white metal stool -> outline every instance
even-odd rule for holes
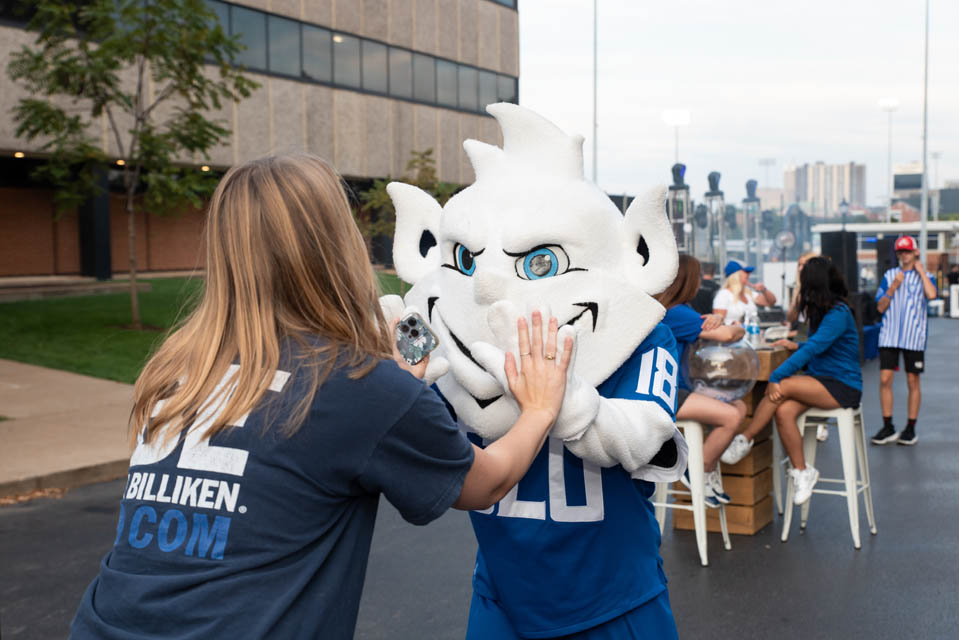
[[[843,479],[820,478],[818,483],[844,484],[844,490],[814,489],[812,493],[842,496],[846,497],[851,532],[855,549],[861,548],[859,525],[859,515],[858,494],[863,493],[867,517],[871,534],[877,534],[871,492],[864,424],[861,407],[853,409],[825,409],[811,408],[798,417],[797,424],[803,439],[803,448],[806,464],[815,466],[817,441],[815,427],[824,420],[831,418],[837,419],[843,472]],[[791,482],[787,486],[782,541],[788,541],[794,503],[794,488]],[[805,529],[811,498],[801,508],[800,528]]]
[[[690,485],[690,491],[670,489],[668,483],[657,483],[653,499],[656,517],[662,534],[665,526],[666,509],[679,509],[692,511],[697,544],[702,566],[708,566],[707,549],[707,530],[705,498],[705,478],[703,458],[704,429],[701,423],[693,421],[677,421],[676,426],[682,430],[688,446],[688,465]],[[731,550],[724,505],[719,505],[719,518],[725,550]],[[682,504],[668,501],[668,495],[690,495],[692,504]]]
[[[788,457],[786,456],[782,447],[782,443],[777,430],[774,424],[772,430],[773,454],[772,477],[773,485],[774,501],[778,515],[784,515],[784,505],[783,486],[786,479],[786,466],[788,463]],[[807,420],[811,428],[812,422],[816,422],[817,429],[819,425],[826,426],[826,420],[811,416]]]

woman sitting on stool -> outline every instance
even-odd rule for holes
[[[676,420],[690,420],[715,426],[706,439],[703,447],[704,467],[706,479],[705,498],[706,505],[717,509],[721,503],[728,504],[731,498],[723,491],[720,473],[717,468],[717,462],[732,440],[743,420],[746,412],[745,404],[740,400],[729,404],[699,393],[693,393],[681,366],[677,404]],[[700,284],[699,278],[700,264],[694,257],[680,254],[678,272],[675,280],[657,299],[668,309],[663,321],[674,334],[682,363],[686,360],[688,347],[700,338],[724,342],[740,340],[744,334],[743,326],[722,326],[722,318],[715,315],[702,316],[690,307],[688,302],[695,297]],[[688,487],[688,471],[683,480]]]
[[[780,438],[793,467],[790,473],[795,489],[795,504],[803,504],[810,496],[820,474],[814,467],[806,465],[802,445],[802,438],[797,426],[797,418],[810,407],[829,409],[857,407],[861,400],[862,379],[859,361],[858,333],[853,316],[845,299],[849,292],[839,270],[825,258],[815,256],[806,263],[801,273],[800,307],[808,320],[810,329],[809,340],[803,345],[787,340],[780,340],[774,344],[797,351],[771,374],[766,393],[746,430],[735,437],[730,447],[730,459],[737,462],[745,456],[753,445],[753,440],[774,415]],[[807,375],[795,375],[805,365]]]

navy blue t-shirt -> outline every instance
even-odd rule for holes
[[[102,562],[100,572],[85,593],[71,628],[71,638],[353,638],[380,493],[412,524],[426,524],[446,511],[457,498],[473,459],[472,447],[451,418],[438,394],[390,361],[383,361],[367,376],[353,381],[344,369],[334,371],[318,390],[303,427],[287,438],[278,429],[303,393],[309,376],[276,371],[270,392],[273,402],[262,403],[237,425],[207,440],[202,437],[209,422],[201,414],[188,435],[168,447],[140,445],[132,457],[113,548]]]
[[[687,304],[681,304],[668,309],[662,322],[668,326],[676,339],[679,356],[680,371],[679,386],[683,390],[691,391],[691,386],[687,378],[687,368],[682,364],[686,362],[688,347],[697,340],[702,331],[703,320],[700,314]]]

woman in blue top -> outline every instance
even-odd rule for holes
[[[814,467],[805,463],[802,446],[802,438],[797,427],[797,417],[811,407],[830,409],[856,407],[861,401],[862,380],[859,358],[858,333],[854,319],[845,299],[848,291],[839,269],[824,257],[809,259],[801,273],[800,308],[809,320],[809,340],[803,345],[784,339],[774,344],[797,351],[772,373],[766,395],[759,404],[747,429],[735,438],[729,449],[738,462],[752,447],[754,438],[774,415],[781,440],[793,467],[790,473],[795,486],[795,504],[802,504],[809,498],[820,474]],[[804,366],[806,375],[796,375]]]
[[[729,403],[692,391],[683,367],[681,367],[676,416],[677,420],[691,420],[715,426],[704,442],[704,468],[706,476],[705,501],[707,506],[714,508],[730,503],[730,497],[724,492],[717,464],[722,454],[723,463],[727,461],[724,453],[743,421],[746,411],[745,404],[740,400]],[[671,330],[676,340],[681,362],[685,362],[688,347],[700,338],[722,342],[737,341],[743,337],[745,331],[741,325],[724,325],[721,317],[717,315],[701,315],[688,304],[696,295],[700,282],[700,262],[689,255],[680,255],[677,276],[671,285],[657,298],[667,311],[663,321]],[[688,471],[683,483],[688,484]]]

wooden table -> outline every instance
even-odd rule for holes
[[[750,453],[735,465],[721,466],[724,489],[731,498],[731,503],[725,507],[729,534],[753,535],[773,520],[772,478],[772,424],[770,423],[760,432]],[[755,385],[743,399],[747,406],[747,416],[741,430],[751,421],[751,416],[764,395],[770,374],[791,355],[790,351],[781,348],[756,350],[760,361],[760,371]],[[692,511],[673,510],[673,523],[675,529],[694,530]],[[718,509],[707,509],[707,530],[715,532],[720,532]]]

